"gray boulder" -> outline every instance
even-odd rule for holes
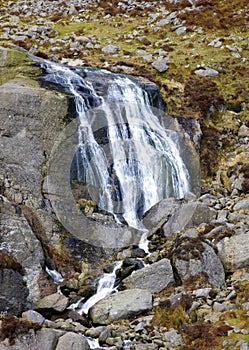
[[[39,280],[42,269],[42,264],[44,264],[44,256],[41,245],[22,214],[19,207],[13,205],[4,198],[3,201],[0,205],[1,215],[0,240],[0,248],[4,249],[20,263],[24,270],[27,286],[29,293],[28,299],[31,303],[40,298]]]
[[[60,337],[57,345],[55,349],[56,350],[90,350],[90,347],[85,337],[82,336],[72,332],[68,332],[61,337]]]
[[[174,198],[167,198],[154,205],[150,210],[146,212],[143,218],[143,223],[146,228],[150,231],[150,234],[152,234],[158,230],[168,219],[173,213],[175,209],[179,207],[180,206],[180,202]]]
[[[239,201],[234,205],[233,210],[236,211],[244,211],[249,213],[249,199],[244,199]]]
[[[47,328],[42,328],[41,330],[34,332],[34,330],[31,330],[27,333],[22,334],[16,337],[14,345],[9,346],[4,342],[0,342],[0,350],[51,350],[55,350],[56,345],[59,338],[65,333],[64,331]]]
[[[128,319],[133,317],[141,313],[148,311],[152,309],[152,295],[149,291],[141,289],[130,289],[109,296],[100,301],[91,308],[89,312],[91,318],[94,323],[99,324],[109,324],[116,320],[124,319]]]
[[[172,258],[172,263],[180,278],[182,282],[186,281],[189,277],[194,276],[206,276],[208,282],[214,287],[218,288],[222,287],[225,283],[225,274],[223,266],[219,258],[212,247],[198,239],[193,239],[186,237],[178,241],[173,249]]]
[[[215,210],[199,202],[193,202],[189,203],[183,203],[179,208],[175,210],[173,214],[163,227],[163,231],[165,236],[169,236],[176,232],[182,231],[187,228],[194,227],[198,226],[203,223],[208,223],[215,219],[217,214]]]
[[[128,277],[123,280],[122,285],[123,286],[128,289],[138,288],[145,289],[153,293],[158,293],[169,286],[175,283],[172,267],[168,259],[163,259],[159,261],[134,272]]]
[[[237,269],[244,268],[248,268],[249,264],[249,233],[244,233],[240,234],[230,237],[226,237],[220,241],[217,245],[219,257],[223,263],[225,270],[229,272],[233,272]]]
[[[48,309],[52,309],[56,311],[61,312],[65,310],[68,304],[68,298],[63,295],[58,293],[54,293],[54,294],[49,295],[35,302],[35,309],[40,310]]]

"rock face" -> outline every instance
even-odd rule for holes
[[[149,291],[152,293],[158,293],[175,282],[172,267],[168,259],[163,259],[142,269],[133,272],[130,276],[123,280],[122,286],[129,289],[138,288],[144,289]]]
[[[132,289],[124,291],[112,295],[100,301],[96,304],[90,309],[90,316],[93,322],[97,324],[108,324],[116,320],[125,319],[131,318],[137,315],[152,309],[152,294],[148,291],[140,289]]]

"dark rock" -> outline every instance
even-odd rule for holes
[[[20,273],[11,269],[0,269],[0,312],[5,312],[16,315],[20,315],[24,311],[28,309],[28,304],[27,299],[29,292],[27,287],[23,280],[23,278]]]

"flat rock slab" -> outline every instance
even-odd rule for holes
[[[173,272],[170,260],[166,259],[163,259],[159,261],[134,272],[128,277],[123,280],[122,285],[123,286],[128,289],[133,288],[138,288],[145,289],[153,293],[158,293],[169,286],[175,283]]]
[[[109,296],[100,301],[91,308],[89,312],[90,317],[95,324],[109,324],[116,320],[124,319],[128,319],[133,317],[141,313],[148,311],[152,309],[152,295],[149,291],[141,289],[130,289]]]

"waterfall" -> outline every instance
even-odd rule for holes
[[[162,199],[172,196],[182,198],[186,192],[190,190],[188,171],[180,155],[178,137],[178,133],[172,130],[165,129],[160,122],[159,114],[150,104],[149,97],[145,90],[133,79],[126,76],[112,73],[105,70],[92,70],[88,68],[73,68],[45,61],[42,66],[46,73],[44,79],[48,82],[62,87],[66,93],[73,97],[77,116],[79,120],[78,137],[79,146],[74,158],[76,179],[87,185],[91,197],[97,204],[99,209],[113,214],[118,222],[122,217],[131,226],[139,229],[143,229],[140,219],[145,212]],[[95,83],[91,80],[94,75]]]

